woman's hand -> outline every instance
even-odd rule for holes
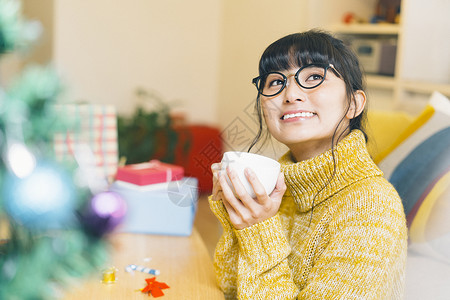
[[[221,163],[215,163],[211,165],[211,170],[213,174],[213,180],[212,199],[213,201],[217,201],[222,200],[221,190],[222,191],[220,184],[218,180],[218,175],[221,169]]]
[[[253,188],[257,199],[251,198],[240,181],[238,175],[234,170],[227,168],[226,172],[232,183],[235,193],[228,184],[224,172],[217,172],[217,178],[213,188],[213,200],[222,200],[228,212],[231,222],[236,229],[242,229],[263,221],[273,216],[278,212],[282,198],[286,190],[283,173],[279,174],[274,191],[268,195],[254,172],[250,168],[245,169],[245,176]]]

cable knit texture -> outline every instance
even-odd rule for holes
[[[222,201],[210,201],[210,207],[223,226],[223,233],[216,247],[214,262],[218,283],[228,299],[403,299],[404,278],[407,244],[407,233],[405,217],[401,201],[395,189],[382,177],[382,173],[373,162],[367,151],[362,131],[355,130],[340,142],[334,150],[334,158],[331,150],[309,160],[296,163],[292,161],[290,151],[280,159],[288,188],[277,215],[258,224],[239,230],[234,230]]]

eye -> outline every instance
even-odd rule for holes
[[[280,88],[284,85],[285,80],[284,80],[283,76],[277,73],[271,73],[267,75],[264,86],[266,90],[267,89],[271,89]]]
[[[321,81],[323,78],[323,76],[319,74],[311,74],[307,79],[306,77],[306,81]]]
[[[313,65],[302,69],[298,75],[298,79],[300,84],[305,87],[313,87],[319,84],[324,80],[325,74],[325,69],[322,67]]]
[[[273,80],[269,82],[268,83],[269,86],[277,86],[282,85],[284,84],[284,80],[280,79],[277,79]]]

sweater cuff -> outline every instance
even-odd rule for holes
[[[280,221],[279,215],[278,214],[261,222],[240,230],[235,230],[235,232],[239,242],[241,253],[246,256],[250,263],[261,264],[266,265],[266,268],[270,268],[289,255],[291,249]]]
[[[224,229],[229,229],[230,231],[233,227],[229,218],[228,212],[227,211],[222,201],[218,200],[217,201],[213,200],[212,199],[212,195],[208,197],[208,199],[209,203],[211,211],[212,211],[222,225]]]

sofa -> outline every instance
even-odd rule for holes
[[[450,101],[442,94],[435,92],[422,112],[416,117],[403,112],[385,111],[370,111],[368,117],[369,125],[367,132],[369,137],[368,148],[372,156],[386,177],[396,188],[402,199],[405,211],[409,233],[405,299],[450,299],[450,118]]]

